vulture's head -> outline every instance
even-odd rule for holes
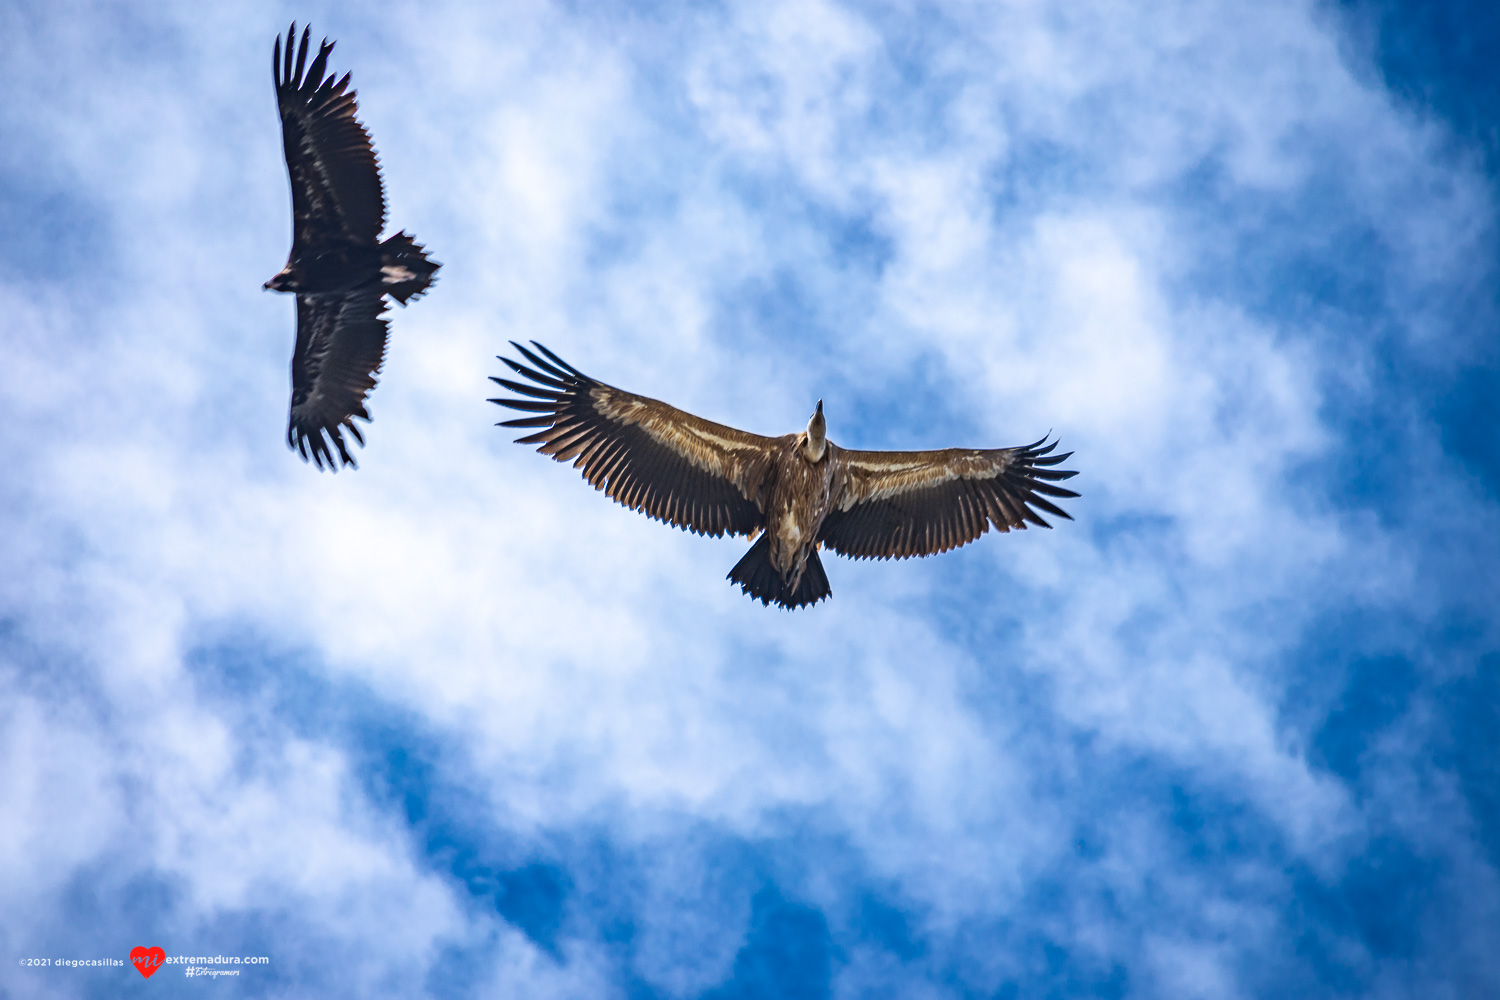
[[[293,277],[290,265],[288,265],[263,284],[263,289],[281,292],[288,292],[295,291],[293,284]]]
[[[810,418],[807,428],[804,449],[805,457],[811,462],[817,463],[823,456],[826,450],[826,423],[823,413],[823,402],[819,399],[815,413]]]

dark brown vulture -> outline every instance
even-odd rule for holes
[[[328,439],[344,464],[355,465],[341,433],[344,428],[363,446],[363,437],[352,418],[371,420],[364,399],[373,388],[384,357],[388,331],[384,296],[388,294],[403,305],[429,288],[439,264],[428,259],[422,247],[403,231],[381,242],[378,237],[385,224],[385,204],[377,159],[369,136],[357,119],[356,92],[347,89],[350,76],[324,75],[333,45],[325,39],[308,67],[310,29],[305,28],[297,47],[294,22],[287,36],[285,54],[277,37],[273,65],[293,207],[293,243],[286,266],[263,286],[268,289],[297,294],[297,339],[292,365],[292,394],[287,443],[319,466],[337,469]]]
[[[1050,528],[1036,510],[1072,519],[1045,497],[1070,498],[1079,494],[1053,484],[1077,473],[1053,468],[1072,454],[1052,455],[1057,443],[988,450],[952,449],[915,452],[845,450],[827,440],[821,400],[805,431],[771,438],[712,423],[658,401],[626,392],[589,378],[533,340],[539,354],[512,342],[533,368],[501,356],[503,362],[531,383],[491,378],[501,386],[528,398],[490,401],[536,415],[502,422],[500,426],[542,428],[518,440],[559,461],[572,461],[590,483],[623,505],[700,534],[761,536],[727,576],[752,597],[790,609],[814,603],[832,593],[817,552],[820,546],[854,558],[904,558],[940,553],[975,540],[992,526],[1002,532],[1032,524]]]

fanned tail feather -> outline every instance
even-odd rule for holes
[[[831,590],[816,547],[809,553],[801,579],[795,591],[789,591],[772,562],[770,555],[769,534],[763,532],[757,541],[728,574],[728,580],[739,584],[745,593],[767,605],[774,603],[789,609],[813,604],[831,595]]]
[[[442,265],[429,259],[424,248],[402,230],[381,243],[382,289],[404,306],[412,298],[419,296],[427,290],[435,280],[433,275]]]

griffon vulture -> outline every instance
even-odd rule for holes
[[[325,39],[308,67],[310,28],[303,29],[300,46],[295,46],[295,22],[287,33],[285,54],[277,37],[273,57],[273,68],[292,195],[293,243],[286,265],[262,287],[297,294],[297,338],[292,364],[292,394],[287,443],[319,466],[337,469],[328,439],[344,464],[357,467],[344,443],[343,428],[363,446],[363,437],[352,418],[371,419],[364,403],[383,361],[388,333],[385,294],[404,305],[430,287],[439,264],[428,259],[422,247],[403,231],[379,242],[385,223],[385,204],[378,163],[369,135],[357,120],[356,92],[347,89],[350,76],[324,75],[333,44]]]
[[[832,594],[817,551],[821,546],[854,558],[906,558],[943,552],[975,540],[992,526],[1002,532],[1034,525],[1050,527],[1037,511],[1072,519],[1046,497],[1071,498],[1079,494],[1053,484],[1077,473],[1054,468],[1072,454],[1053,455],[1056,443],[987,450],[953,449],[914,452],[845,450],[828,440],[821,400],[804,431],[772,439],[707,421],[661,402],[620,390],[588,377],[533,340],[539,354],[511,342],[534,368],[504,357],[499,359],[530,383],[492,377],[501,387],[526,397],[490,401],[535,415],[501,422],[499,426],[542,429],[518,440],[559,461],[572,461],[590,483],[621,504],[678,527],[707,535],[740,534],[759,538],[727,576],[752,597],[790,609],[811,604]]]

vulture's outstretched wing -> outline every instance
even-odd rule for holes
[[[658,401],[619,390],[587,377],[533,340],[542,357],[515,342],[511,343],[535,368],[501,357],[508,366],[535,385],[491,377],[493,382],[531,399],[491,399],[498,404],[538,415],[501,422],[500,426],[543,428],[517,442],[540,445],[539,451],[559,461],[572,461],[590,483],[620,503],[675,526],[707,535],[748,534],[765,524],[755,494],[772,459],[777,441],[707,421]]]
[[[379,287],[345,293],[319,295],[299,294],[297,343],[292,364],[292,399],[287,440],[306,459],[311,458],[321,470],[326,459],[330,469],[337,469],[325,431],[344,464],[357,466],[343,441],[341,428],[346,428],[359,444],[365,443],[352,418],[371,419],[363,402],[375,384],[385,354],[388,326],[382,315],[386,307]]]
[[[291,182],[294,216],[294,246],[352,239],[362,244],[374,242],[384,225],[385,207],[377,160],[368,134],[356,118],[356,92],[346,90],[350,77],[347,73],[335,82],[333,74],[324,77],[333,44],[324,39],[310,67],[306,67],[310,35],[305,27],[299,47],[295,46],[295,23],[288,32],[285,54],[278,36],[273,57],[278,102],[283,128],[284,151]]]
[[[820,531],[819,540],[838,553],[856,558],[903,558],[943,552],[975,540],[992,526],[1002,532],[1032,524],[1051,527],[1033,508],[1071,520],[1069,515],[1039,494],[1065,499],[1079,494],[1051,484],[1077,474],[1052,468],[1072,454],[1050,455],[1057,443],[1042,447],[1046,438],[1024,447],[988,450],[952,449],[917,452],[841,451],[846,471],[843,487]]]

